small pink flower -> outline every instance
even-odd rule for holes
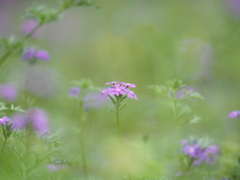
[[[0,123],[5,125],[6,123],[6,122],[10,121],[10,117],[9,119],[7,116],[3,116],[5,117],[0,118]]]
[[[238,110],[236,111],[232,111],[228,116],[228,118],[232,118],[239,117],[240,113],[240,111]]]
[[[134,88],[137,86],[135,84],[127,83],[120,83],[127,87]]]
[[[110,82],[106,83],[107,85],[112,84],[114,84],[111,87],[107,89],[102,91],[101,95],[107,97],[108,95],[112,96],[113,95],[117,96],[121,95],[125,95],[130,98],[138,100],[136,99],[138,99],[135,93],[134,92],[129,90],[128,87],[134,88],[135,86],[136,88],[136,85],[129,83],[113,81],[114,82]]]
[[[129,91],[127,95],[127,97],[131,98],[132,99],[136,99],[137,100],[138,99],[136,95],[133,91]]]

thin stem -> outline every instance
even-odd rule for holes
[[[117,126],[119,139],[120,143],[122,142],[121,137],[120,127],[119,114],[119,106],[118,101],[115,107],[116,109],[116,114]]]
[[[6,144],[7,139],[5,138],[4,137],[4,141],[2,146],[0,156],[2,154]]]
[[[80,135],[80,139],[81,153],[82,163],[84,175],[86,180],[88,180],[88,171],[86,157],[85,148],[83,138],[83,134],[82,129]]]
[[[180,138],[180,124],[178,116],[177,105],[177,96],[175,91],[174,93],[174,98],[172,104],[173,111],[174,115],[174,117],[176,124],[176,139],[178,142],[178,138]],[[180,164],[180,168],[184,174],[186,173],[186,171],[184,167],[184,163],[181,158],[181,157],[179,158]],[[185,178],[185,175],[184,176],[180,179]]]
[[[85,179],[86,180],[88,180],[88,170],[87,163],[86,154],[84,140],[84,132],[83,123],[85,120],[85,115],[83,115],[80,119],[80,130],[81,128],[80,135],[80,147],[82,163],[83,171]],[[84,114],[84,113],[81,106],[80,107],[80,113],[81,115]]]

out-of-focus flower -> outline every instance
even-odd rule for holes
[[[132,99],[136,99],[137,100],[138,99],[136,95],[133,91],[128,91],[127,97],[131,98]]]
[[[41,135],[45,134],[49,132],[49,120],[47,112],[45,110],[38,108],[34,108],[29,110],[28,109],[27,113],[16,113],[12,118],[12,126],[10,126],[14,129],[22,129],[26,127],[30,127],[39,134]]]
[[[44,61],[48,61],[50,57],[48,52],[45,50],[39,50],[35,52],[35,58],[40,59]]]
[[[235,15],[240,16],[240,0],[229,0],[227,1],[231,9],[231,13],[232,11]]]
[[[75,86],[71,88],[69,92],[69,96],[73,97],[77,97],[78,96],[80,92],[80,88]]]
[[[22,87],[40,97],[44,97],[42,98],[56,96],[57,93],[59,89],[59,74],[53,69],[49,67],[41,66],[30,66],[28,70],[27,70],[25,82],[25,87]]]
[[[51,171],[56,172],[54,171],[59,171],[65,168],[66,166],[67,165],[63,163],[66,163],[62,161],[55,161],[55,162],[51,164],[47,164],[47,168]]]
[[[103,90],[101,94],[103,97],[107,97],[108,95],[113,96],[127,95],[125,96],[131,98],[138,100],[136,99],[138,99],[135,93],[134,92],[129,90],[128,87],[136,87],[136,85],[128,83],[114,81],[112,82],[106,83],[107,85],[112,84],[113,84],[110,88]]]
[[[28,62],[37,61],[35,60],[39,59],[46,62],[49,61],[50,57],[49,53],[45,50],[36,50],[35,47],[25,47],[24,51],[23,52],[23,56],[22,60],[25,61],[30,61]]]
[[[5,126],[6,122],[10,121],[10,118],[6,117],[8,116],[3,116],[5,117],[0,118],[0,124],[4,124]]]
[[[5,83],[7,84],[0,84],[0,99],[5,99],[9,101],[15,101],[18,95],[18,92],[16,88],[13,84],[9,83]]]
[[[28,61],[35,57],[35,55],[36,49],[33,47],[26,47],[23,52],[23,61]]]
[[[197,143],[196,142],[192,145],[188,144],[184,144],[186,145],[183,147],[183,151],[184,153],[189,155],[191,157],[196,158],[199,150],[199,147]]]
[[[215,164],[215,163],[217,160],[219,152],[219,147],[216,145],[211,145],[207,147],[203,146],[202,147],[200,143],[199,145],[199,141],[194,140],[193,144],[190,144],[190,142],[186,140],[185,140],[183,145],[183,149],[182,149],[184,154],[188,155],[189,157],[193,159],[193,166],[198,166],[205,162],[208,164]]]
[[[240,110],[235,110],[237,111],[232,111],[228,116],[228,118],[234,118],[238,117],[239,119],[240,114]]]
[[[22,34],[26,35],[30,33],[38,24],[38,21],[34,19],[28,19],[22,24],[21,29]],[[33,38],[40,36],[40,35],[43,31],[43,29],[41,26],[38,30],[33,33],[31,37],[35,37]]]

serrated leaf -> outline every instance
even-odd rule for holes
[[[202,121],[202,118],[196,115],[193,117],[194,118],[190,120],[189,123],[190,124],[196,124]]]

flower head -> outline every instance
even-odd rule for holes
[[[80,88],[75,86],[71,88],[69,92],[69,96],[73,97],[77,97],[78,96],[80,92]]]
[[[27,114],[23,113],[16,113],[12,118],[13,122],[12,123],[12,128],[15,129],[22,129],[26,127],[30,127],[34,130],[39,134],[45,134],[49,132],[49,119],[46,111],[42,109],[38,108],[34,108],[29,110],[28,110]]]
[[[198,166],[205,162],[208,164],[215,164],[215,163],[217,160],[219,152],[219,147],[216,145],[215,144],[207,146],[203,146],[198,142],[200,141],[194,141],[192,145],[188,140],[184,140],[183,142],[182,140],[183,149],[182,149],[184,154],[188,155],[189,157],[193,159],[193,166]]]
[[[0,118],[0,123],[5,125],[6,123],[6,122],[10,121],[10,117],[9,119],[7,116],[3,116],[5,117]]]
[[[23,52],[23,56],[22,60],[25,61],[33,61],[37,59],[39,59],[46,62],[47,61],[49,61],[50,56],[48,52],[45,50],[36,50],[35,47],[25,47],[24,51]]]
[[[187,144],[183,147],[183,151],[186,155],[187,154],[191,157],[196,158],[199,152],[199,147],[196,141],[193,145]]]
[[[22,25],[21,30],[22,34],[26,35],[30,33],[38,24],[38,21],[34,19],[27,19]],[[37,31],[32,34],[31,37],[35,37],[34,38],[39,36],[43,30],[43,29],[41,26]]]
[[[125,96],[133,99],[137,99],[136,100],[138,99],[136,95],[133,91],[129,90],[128,87],[132,87],[132,88],[136,87],[136,85],[128,83],[114,81],[112,82],[105,83],[108,84],[106,85],[113,84],[112,86],[107,89],[103,90],[101,94],[102,96],[106,97],[110,95],[110,96],[115,95],[113,96],[127,95]]]
[[[115,84],[109,89],[109,93],[110,92],[114,95],[119,96],[121,94],[122,95],[126,94],[126,88],[125,87],[120,85],[121,84]]]
[[[240,110],[236,110],[238,111],[232,111],[228,116],[228,118],[233,118],[238,117],[239,119],[240,114]]]
[[[129,91],[127,95],[127,97],[131,98],[132,99],[136,99],[137,100],[138,99],[136,95],[133,91]]]
[[[34,47],[25,47],[24,51],[23,52],[23,59],[21,60],[26,61],[28,61],[32,59],[33,58],[34,58],[36,50]]]
[[[39,50],[35,52],[35,58],[40,59],[44,61],[48,61],[50,57],[49,53],[45,50]]]

